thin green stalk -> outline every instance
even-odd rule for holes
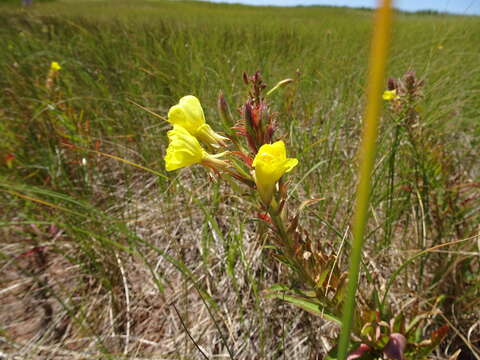
[[[426,228],[428,223],[429,205],[429,178],[426,161],[425,160],[424,154],[421,149],[412,132],[408,131],[410,145],[413,149],[415,168],[415,187],[419,190],[417,194],[419,207],[421,208],[416,207],[418,212],[417,217],[422,220],[418,222],[418,231],[420,235],[420,241],[418,244],[419,248],[424,249],[426,248],[425,237]],[[426,259],[427,257],[421,259],[419,267],[419,275],[418,290],[423,286],[423,276]]]
[[[353,223],[353,240],[350,263],[347,293],[343,308],[342,325],[338,350],[338,359],[342,360],[346,358],[350,340],[350,335],[354,314],[355,298],[359,273],[364,233],[368,216],[369,197],[371,189],[371,177],[374,164],[381,98],[384,81],[384,77],[390,33],[392,13],[391,6],[391,0],[383,0],[377,13],[370,56],[370,68],[368,80],[367,99],[362,143],[360,149],[359,184],[357,189],[356,208]]]
[[[395,182],[395,170],[396,156],[400,141],[400,134],[401,126],[397,124],[395,127],[394,139],[391,153],[388,165],[389,166],[388,183],[388,193],[386,215],[385,233],[384,237],[383,246],[389,245],[392,229],[392,219],[393,205]]]

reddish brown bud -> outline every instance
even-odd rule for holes
[[[270,122],[270,116],[268,107],[262,100],[262,102],[259,108],[258,115],[258,122],[262,128],[269,124]]]
[[[275,129],[275,125],[272,123],[270,123],[267,127],[265,134],[265,143],[270,143],[272,140]]]
[[[254,82],[257,83],[261,82],[261,77],[260,72],[261,71],[257,70],[254,75],[253,78]]]
[[[243,72],[243,80],[246,85],[248,85],[249,81],[249,80],[248,76],[246,72]]]
[[[255,129],[256,129],[256,124],[254,116],[252,107],[250,103],[246,103],[244,106],[243,111],[244,119],[246,124],[248,128]]]
[[[217,108],[220,116],[224,122],[225,123],[229,125],[233,123],[233,122],[229,108],[224,96],[224,95],[221,91],[220,93],[217,102]]]
[[[408,71],[404,76],[404,82],[407,92],[412,92],[410,91],[414,90],[415,84],[416,83],[415,72],[413,71]]]
[[[396,79],[392,77],[390,77],[387,82],[387,89],[391,91],[394,90],[395,90],[399,87],[398,86]]]
[[[253,153],[257,153],[258,149],[257,145],[254,138],[251,136],[247,135],[247,142],[250,148]]]

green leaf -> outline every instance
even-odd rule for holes
[[[338,324],[341,324],[340,318],[327,309],[326,309],[324,305],[318,302],[317,299],[309,299],[305,297],[296,295],[290,295],[285,292],[291,292],[292,290],[285,286],[281,285],[274,285],[265,293],[267,298],[277,298],[287,302],[308,312],[314,315],[319,316],[327,320],[335,322]]]

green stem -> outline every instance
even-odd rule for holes
[[[371,188],[371,178],[375,157],[381,97],[384,81],[384,77],[390,33],[392,12],[391,7],[391,0],[383,0],[382,5],[377,12],[374,30],[370,59],[366,108],[362,142],[360,152],[359,184],[357,191],[356,208],[353,223],[353,238],[346,298],[343,308],[342,325],[338,348],[338,359],[342,360],[346,358],[350,342],[350,332],[352,327],[357,286],[359,274],[364,233],[368,216],[369,199]]]
[[[400,135],[401,125],[395,125],[395,129],[393,145],[392,150],[389,161],[389,172],[388,195],[387,200],[386,221],[385,232],[384,237],[383,246],[386,246],[390,239],[392,230],[392,225],[391,221],[393,209],[393,203],[395,183],[395,171],[396,155],[398,148],[400,140]]]
[[[291,264],[295,269],[305,284],[311,286],[315,286],[314,280],[310,277],[303,266],[298,260],[295,253],[294,243],[288,234],[281,216],[276,208],[271,206],[268,210],[268,212],[276,229],[279,236],[283,241],[282,246],[282,250],[286,250],[286,254]]]
[[[420,151],[422,150],[416,140],[410,128],[409,135],[409,141],[414,153],[415,173],[415,187],[419,189],[420,179],[422,180],[418,195],[419,199],[418,200],[421,207],[420,212],[417,216],[425,221],[419,221],[419,228],[418,230],[421,235],[421,240],[418,245],[420,249],[425,249],[425,239],[424,235],[426,231],[425,227],[429,224],[429,183],[429,179],[425,157],[425,151]],[[419,270],[419,277],[418,290],[423,286],[423,274],[426,260],[428,255],[421,259]]]

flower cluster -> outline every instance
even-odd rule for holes
[[[212,147],[223,145],[226,138],[214,132],[205,121],[203,110],[198,99],[193,96],[189,95],[180,99],[179,103],[171,108],[168,114],[168,121],[173,125],[173,129],[168,132],[169,144],[165,158],[166,170],[171,171],[196,164],[200,164],[214,168],[220,169],[228,166],[226,162],[220,159],[225,154],[210,155],[201,145],[199,140]]]
[[[423,80],[418,80],[414,71],[407,71],[402,78],[388,78],[387,87],[383,94],[383,100],[387,101],[392,112],[398,116],[401,120],[402,125],[409,127],[416,127],[418,120],[418,104],[422,97],[422,88],[424,84]]]
[[[258,227],[259,236],[267,235],[275,259],[289,267],[300,287],[295,289],[294,296],[314,309],[319,308],[318,316],[323,316],[324,312],[334,315],[330,318],[339,318],[335,313],[342,302],[346,284],[346,276],[339,267],[335,254],[325,252],[319,246],[317,242],[310,239],[307,231],[301,228],[300,215],[302,208],[322,199],[309,199],[291,214],[288,202],[288,182],[284,181],[285,174],[293,170],[300,163],[297,159],[288,157],[285,142],[274,136],[277,128],[275,120],[276,114],[271,111],[267,100],[268,96],[294,80],[288,79],[281,81],[264,95],[265,86],[258,72],[250,76],[244,75],[244,82],[252,87],[246,102],[239,108],[239,119],[233,120],[225,98],[221,94],[217,104],[222,122],[233,125],[228,137],[217,134],[206,122],[204,113],[198,99],[190,95],[184,97],[168,111],[168,120],[174,127],[168,133],[169,144],[165,157],[166,169],[169,171],[196,164],[207,166],[220,176],[232,177],[248,187],[255,198],[256,213],[259,220]],[[285,291],[278,292],[272,290],[269,296],[285,298]],[[202,145],[208,147],[206,152]]]
[[[254,93],[241,110],[243,118],[234,128],[237,132],[237,136],[246,138],[247,148],[250,150],[245,150],[238,141],[231,141],[238,148],[228,151],[229,138],[221,135],[214,131],[206,122],[204,113],[199,100],[194,96],[190,95],[182,97],[177,104],[171,107],[168,113],[168,121],[173,125],[173,129],[168,132],[169,145],[164,159],[166,170],[171,171],[196,164],[200,164],[208,167],[220,174],[230,175],[257,190],[262,204],[267,209],[272,205],[277,184],[284,174],[292,170],[298,163],[297,159],[287,158],[285,143],[280,140],[272,143],[274,127],[273,118],[268,109],[266,102],[260,95],[263,88],[258,72],[251,79],[254,86]],[[216,154],[211,154],[204,149],[201,144],[205,145],[209,150],[224,150]]]
[[[218,110],[223,123],[233,125],[227,137],[219,134],[206,123],[204,111],[197,97],[190,95],[183,97],[168,111],[168,121],[174,126],[167,134],[169,143],[164,160],[167,172],[197,164],[202,165],[212,170],[218,176],[232,177],[248,187],[255,196],[259,220],[258,233],[260,238],[267,234],[268,241],[275,246],[268,247],[276,260],[289,268],[295,278],[293,287],[284,285],[274,286],[265,292],[267,296],[281,299],[331,321],[341,323],[341,308],[346,296],[347,277],[337,260],[338,256],[325,239],[326,245],[310,236],[308,231],[302,228],[301,219],[302,209],[324,199],[312,199],[304,201],[291,217],[287,190],[288,182],[283,181],[284,175],[294,169],[300,162],[295,158],[288,158],[285,143],[274,136],[276,131],[275,114],[271,112],[266,97],[292,81],[288,79],[281,81],[264,95],[265,86],[258,72],[251,76],[244,75],[245,84],[252,86],[246,103],[239,107],[239,117],[235,123],[223,94],[218,99]],[[385,358],[401,360],[412,357],[417,353],[427,354],[437,346],[446,333],[445,326],[434,332],[428,341],[418,342],[417,331],[422,327],[414,322],[410,323],[401,314],[393,319],[386,303],[381,309],[371,308],[366,304],[357,308],[358,316],[354,330],[355,336],[347,359],[366,358]],[[410,71],[400,80],[391,79],[382,98],[402,117],[404,124],[412,127],[417,117],[416,102],[419,98],[422,82]]]

